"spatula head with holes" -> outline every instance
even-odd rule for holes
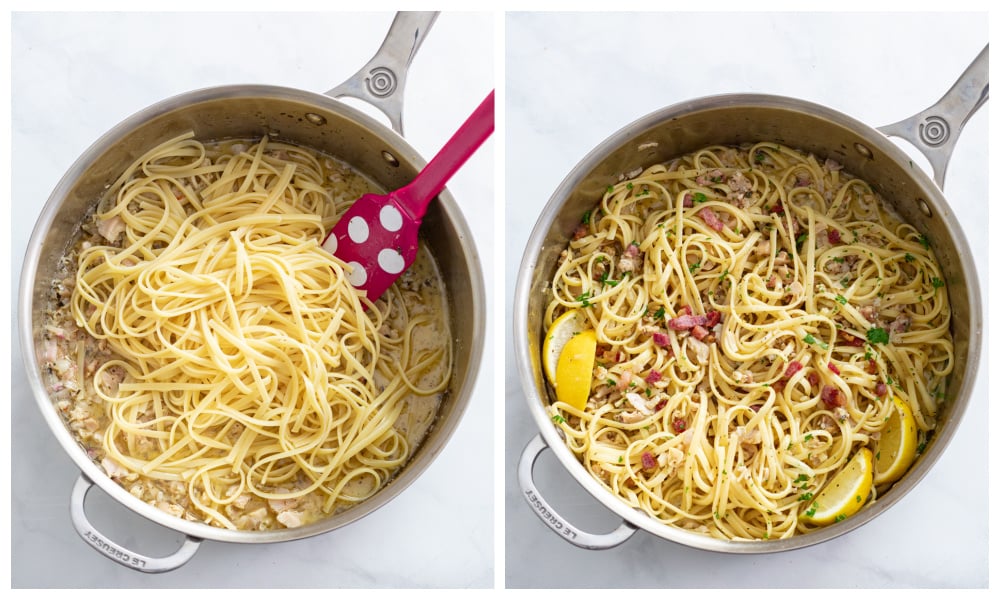
[[[348,280],[371,301],[377,300],[415,260],[418,247],[418,231],[429,202],[442,190],[449,179],[494,131],[494,92],[491,92],[434,157],[409,184],[386,195],[366,194],[356,201],[337,222],[323,243],[324,248],[348,264]]]

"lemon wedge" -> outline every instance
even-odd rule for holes
[[[859,511],[868,498],[872,488],[873,474],[873,453],[867,448],[861,448],[848,462],[843,469],[832,478],[807,507],[801,517],[804,522],[816,525],[826,525],[843,520]]]
[[[596,350],[596,331],[589,329],[577,333],[566,342],[559,356],[555,372],[555,386],[557,399],[583,411],[585,407],[590,393]]]
[[[876,448],[874,470],[874,485],[880,486],[892,483],[902,477],[911,465],[916,457],[917,447],[917,426],[912,411],[906,402],[894,395],[892,399],[894,408],[890,414],[885,428],[881,433]]]
[[[577,334],[589,327],[584,312],[578,309],[571,309],[558,317],[553,323],[547,332],[542,347],[543,367],[545,374],[551,384],[556,387],[556,369],[560,355],[566,343]]]

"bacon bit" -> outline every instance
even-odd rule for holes
[[[682,206],[686,208],[693,207],[694,203],[692,194],[689,192],[685,194],[685,195],[682,201]]]
[[[725,228],[723,223],[713,209],[709,207],[705,207],[697,213],[707,225],[716,231],[721,231]]]
[[[773,214],[784,215],[785,213],[784,207],[780,201],[778,201],[768,209],[768,212]]]
[[[806,376],[807,380],[811,385],[815,387],[819,382],[819,376],[815,372],[811,372]]]
[[[684,432],[687,428],[687,423],[685,419],[681,418],[675,418],[672,423],[673,428],[676,433],[680,433]]]
[[[774,382],[771,386],[776,392],[781,392],[785,389],[787,382],[784,378]]]
[[[694,314],[690,306],[684,305],[686,306],[681,307],[681,308],[678,313],[680,315],[690,315]]]
[[[789,379],[796,373],[803,368],[802,362],[797,361],[791,361],[788,366],[784,374],[784,379]]]
[[[679,316],[668,321],[668,326],[674,330],[686,330],[691,329],[697,326],[703,326],[707,324],[707,317],[700,315],[692,315],[688,314]]]
[[[703,341],[710,335],[709,331],[703,327],[699,325],[695,325],[692,329],[692,334],[697,340]]]
[[[668,399],[666,398],[662,398],[654,407],[654,411],[659,411],[663,409],[667,404],[668,403]]]
[[[575,229],[573,235],[573,240],[578,240],[586,236],[588,232],[587,226],[583,224],[579,224]]]
[[[842,406],[843,402],[839,388],[827,385],[823,387],[821,394],[821,398],[825,405],[830,408]]]
[[[653,333],[652,339],[655,344],[661,347],[668,347],[670,343],[668,335],[661,332]]]
[[[829,370],[833,372],[834,374],[839,375],[840,375],[840,370],[831,362],[829,362],[828,365]]]
[[[873,374],[873,375],[878,373],[878,367],[876,361],[873,359],[869,359],[865,371],[869,374]]]
[[[649,374],[645,377],[644,382],[651,384],[661,380],[662,376],[660,372],[654,369],[651,369]]]
[[[639,251],[639,247],[634,244],[629,244],[624,251],[624,256],[629,257],[634,257],[638,255]]]
[[[643,468],[648,470],[655,468],[656,464],[656,460],[650,452],[643,452],[641,457]]]
[[[760,411],[759,410],[762,408],[762,405],[760,404],[755,404],[750,407],[755,413]]]
[[[875,392],[877,396],[882,397],[887,393],[888,389],[887,385],[883,382],[878,382],[875,387]]]
[[[706,320],[705,327],[711,328],[717,325],[721,320],[721,311],[714,310],[710,311],[706,314]]]
[[[841,238],[840,231],[836,229],[828,229],[827,233],[828,241],[832,244],[837,244],[841,242]]]
[[[838,331],[838,337],[841,341],[847,345],[855,347],[861,347],[865,344],[863,339],[842,331]]]

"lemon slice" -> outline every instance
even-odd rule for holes
[[[843,520],[859,511],[868,498],[872,488],[873,474],[873,453],[867,448],[862,448],[852,457],[841,471],[835,475],[809,505],[801,517],[804,522],[817,525],[826,525]]]
[[[590,394],[596,349],[596,331],[589,329],[580,332],[570,338],[565,344],[559,356],[555,372],[555,386],[557,399],[583,411],[585,407]]]
[[[550,383],[556,387],[556,369],[559,358],[566,343],[575,335],[589,327],[584,312],[577,309],[571,309],[558,317],[553,323],[547,332],[543,343],[542,356],[544,372]]]
[[[895,410],[891,411],[885,428],[882,432],[876,447],[874,470],[874,485],[879,486],[893,483],[903,476],[915,459],[917,448],[917,426],[912,411],[907,403],[897,396],[892,396]]]

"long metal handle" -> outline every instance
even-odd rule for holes
[[[86,516],[84,504],[87,493],[95,484],[82,473],[77,480],[72,492],[70,506],[71,520],[76,531],[91,547],[104,556],[129,568],[146,573],[163,573],[177,568],[188,562],[199,549],[201,540],[189,536],[184,543],[174,554],[163,557],[150,557],[136,553],[110,540],[96,529]]]
[[[907,119],[879,128],[884,135],[901,137],[917,147],[928,159],[933,170],[935,182],[943,189],[946,170],[959,135],[966,122],[989,98],[989,61],[987,45],[963,73],[947,93],[934,105]]]
[[[324,93],[335,98],[347,96],[360,99],[377,108],[389,118],[392,128],[403,136],[403,95],[407,71],[416,53],[439,14],[438,12],[404,12],[397,13],[382,45],[372,59],[348,80]]]
[[[612,548],[624,542],[637,532],[637,527],[625,521],[613,531],[605,534],[593,534],[578,529],[557,513],[541,495],[534,483],[533,476],[533,467],[539,455],[549,447],[540,435],[536,435],[526,446],[522,453],[518,466],[518,479],[524,499],[546,526],[569,542],[581,548],[599,550]]]

